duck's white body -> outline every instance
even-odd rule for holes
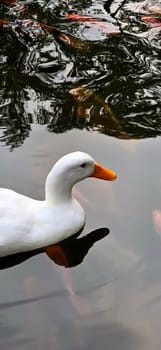
[[[0,257],[31,250],[36,249],[54,244],[76,233],[82,229],[85,223],[85,214],[82,208],[76,200],[72,199],[70,203],[54,207],[47,207],[46,201],[39,201],[29,198],[10,190],[4,189],[0,189]]]
[[[40,201],[27,197],[8,189],[0,189],[0,257],[44,247],[57,243],[80,231],[85,226],[85,214],[83,209],[77,201],[72,197],[72,188],[75,183],[93,174],[95,167],[95,161],[88,155],[81,152],[75,152],[65,156],[58,161],[49,174],[46,181],[45,197],[45,201]]]

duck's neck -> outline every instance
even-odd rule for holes
[[[51,207],[59,205],[63,205],[70,202],[72,199],[72,188],[74,184],[69,181],[69,178],[65,178],[62,176],[54,176],[54,174],[52,171],[48,176],[46,181],[45,192],[45,198],[47,205]]]

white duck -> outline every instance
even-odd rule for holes
[[[47,176],[45,190],[45,200],[41,201],[35,200],[8,189],[0,188],[0,257],[6,256],[21,252],[33,250],[55,244],[77,233],[82,230],[85,224],[85,214],[83,209],[72,195],[72,187],[78,182],[86,178],[91,176],[107,180],[116,180],[116,173],[103,167],[94,161],[92,157],[85,153],[81,152],[73,152],[62,157],[54,166]]]

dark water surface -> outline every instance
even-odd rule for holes
[[[140,16],[150,13],[141,3],[126,3],[114,17],[108,13],[108,7],[101,1],[70,1],[65,2],[52,1],[24,1],[25,9],[20,5],[6,6],[1,3],[0,18],[10,20],[9,24],[0,28],[0,142],[0,187],[8,187],[38,199],[44,198],[44,184],[47,173],[58,158],[64,154],[76,150],[82,150],[92,155],[95,159],[118,173],[117,182],[109,183],[92,179],[84,181],[77,186],[82,196],[81,202],[87,213],[87,224],[83,233],[89,238],[75,242],[71,247],[67,247],[68,263],[75,266],[66,270],[55,263],[45,254],[39,254],[14,267],[0,271],[1,282],[0,291],[0,349],[62,349],[78,349],[159,350],[161,342],[160,324],[161,320],[161,236],[160,212],[154,219],[154,210],[161,210],[161,141],[160,137],[161,131],[160,29],[144,23]],[[109,35],[105,29],[100,29],[99,25],[66,20],[64,15],[71,12],[97,18],[114,25],[113,33]],[[28,19],[57,27],[69,39],[67,43],[63,42],[60,36],[56,38],[37,25],[22,27],[17,31],[15,21],[17,19]],[[121,4],[117,1],[109,8],[113,13]],[[92,231],[106,227],[107,230]],[[13,258],[12,264],[17,263]],[[1,263],[1,268],[6,267]]]

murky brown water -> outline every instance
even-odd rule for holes
[[[146,31],[137,12],[131,16],[128,8],[121,9],[119,16],[121,24],[126,23],[126,30],[130,30],[121,37],[105,38],[102,32],[73,23],[68,26],[62,15],[70,10],[106,20],[106,12],[102,6],[102,2],[81,2],[80,6],[70,2],[65,5],[52,1],[47,2],[37,1],[27,3],[33,18],[36,13],[39,21],[56,25],[70,35],[89,41],[92,48],[88,55],[75,51],[70,47],[63,47],[49,36],[34,37],[31,30],[27,43],[24,33],[16,34],[12,29],[1,35],[1,85],[0,172],[0,186],[9,188],[41,200],[44,196],[44,181],[49,170],[59,157],[74,150],[82,150],[92,155],[97,161],[115,170],[118,174],[117,182],[110,183],[92,179],[84,181],[77,186],[82,196],[81,202],[87,213],[87,223],[82,235],[88,235],[88,240],[78,240],[68,248],[68,262],[76,266],[66,269],[58,265],[45,254],[40,254],[27,260],[16,266],[0,271],[1,282],[0,291],[0,349],[8,349],[87,349],[152,350],[159,350],[161,342],[160,326],[161,314],[161,236],[159,216],[155,216],[155,227],[153,210],[161,210],[160,119],[161,106],[160,99],[160,58],[159,39],[154,36],[152,41],[146,38],[129,36],[134,28],[137,34]],[[93,96],[85,90],[85,99],[75,100],[69,91],[78,87],[92,90]],[[1,16],[14,20],[18,11],[1,6]],[[51,60],[59,69],[55,72],[38,72],[37,64],[45,64],[51,68]],[[18,12],[20,17],[26,18],[26,14]],[[113,114],[108,111],[109,104]],[[101,229],[94,234],[94,229]],[[14,259],[11,264],[18,263]]]

